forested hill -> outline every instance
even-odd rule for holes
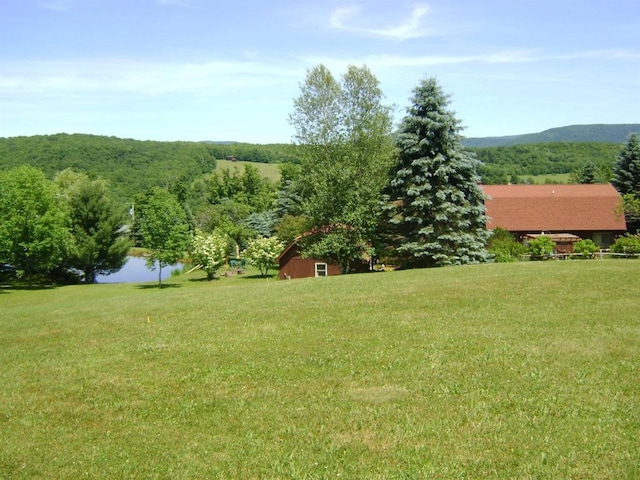
[[[58,172],[68,168],[107,180],[116,196],[124,201],[154,185],[169,186],[178,181],[188,181],[215,170],[217,160],[231,157],[240,160],[268,163],[293,160],[288,145],[219,144],[200,142],[168,142],[146,141],[82,134],[57,134],[41,136],[0,138],[0,171],[26,164],[41,169],[50,179]]]
[[[575,125],[549,129],[539,133],[525,134],[512,136],[469,138],[463,140],[463,146],[478,148],[554,142],[595,142],[623,144],[631,133],[640,133],[640,124],[591,124],[589,125]]]
[[[469,148],[481,161],[480,173],[483,183],[489,184],[504,183],[510,182],[515,183],[531,176],[562,174],[569,174],[590,165],[604,174],[603,180],[610,176],[612,169],[624,143],[584,142],[557,142],[551,143],[526,144],[507,146],[476,148]]]

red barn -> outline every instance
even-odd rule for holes
[[[297,243],[298,238],[291,243],[280,255],[277,260],[279,264],[279,279],[285,279],[337,275],[341,274],[341,269],[339,265],[329,264],[321,260],[309,258],[302,258],[299,246]]]
[[[626,223],[621,208],[622,198],[611,184],[574,184],[570,185],[481,185],[486,198],[485,203],[488,220],[487,229],[499,227],[507,230],[521,240],[529,234],[563,234],[568,238],[575,236],[585,239],[591,239],[602,248],[608,248],[613,242],[616,236],[626,232]]]

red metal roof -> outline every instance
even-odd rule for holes
[[[480,185],[487,198],[485,202],[489,229],[499,227],[512,231],[524,232],[577,231],[626,231],[625,217],[618,212],[622,199],[611,184],[574,184],[572,185]]]

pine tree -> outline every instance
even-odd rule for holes
[[[613,170],[613,176],[612,183],[616,189],[620,192],[623,197],[623,207],[627,224],[627,229],[631,232],[635,232],[640,230],[640,138],[638,134],[632,134],[624,148],[620,152]]]
[[[614,167],[612,183],[617,190],[623,195],[630,194],[640,198],[640,136],[637,134],[632,134],[627,143],[618,156],[617,161]]]
[[[480,162],[461,146],[460,123],[448,108],[449,96],[443,93],[435,78],[426,78],[413,91],[412,103],[402,121],[397,139],[399,155],[392,172],[392,179],[387,191],[386,205],[390,226],[391,240],[399,260],[406,267],[428,267],[475,263],[486,261],[488,257],[485,247],[488,236],[485,226],[484,196],[478,184],[479,178],[476,172]]]
[[[73,245],[67,260],[68,265],[83,272],[85,283],[95,283],[97,275],[103,275],[113,273],[121,269],[126,262],[130,244],[120,232],[124,218],[124,213],[111,197],[107,183],[101,179],[91,180],[88,175],[67,169],[57,174],[54,181],[62,192],[70,214]]]

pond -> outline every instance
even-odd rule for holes
[[[156,263],[156,270],[150,270],[146,264],[146,257],[128,256],[125,264],[119,271],[109,275],[97,275],[97,283],[126,283],[149,282],[158,281],[158,268]],[[182,271],[184,265],[181,262],[176,264],[162,268],[162,280],[169,278],[174,270]]]

